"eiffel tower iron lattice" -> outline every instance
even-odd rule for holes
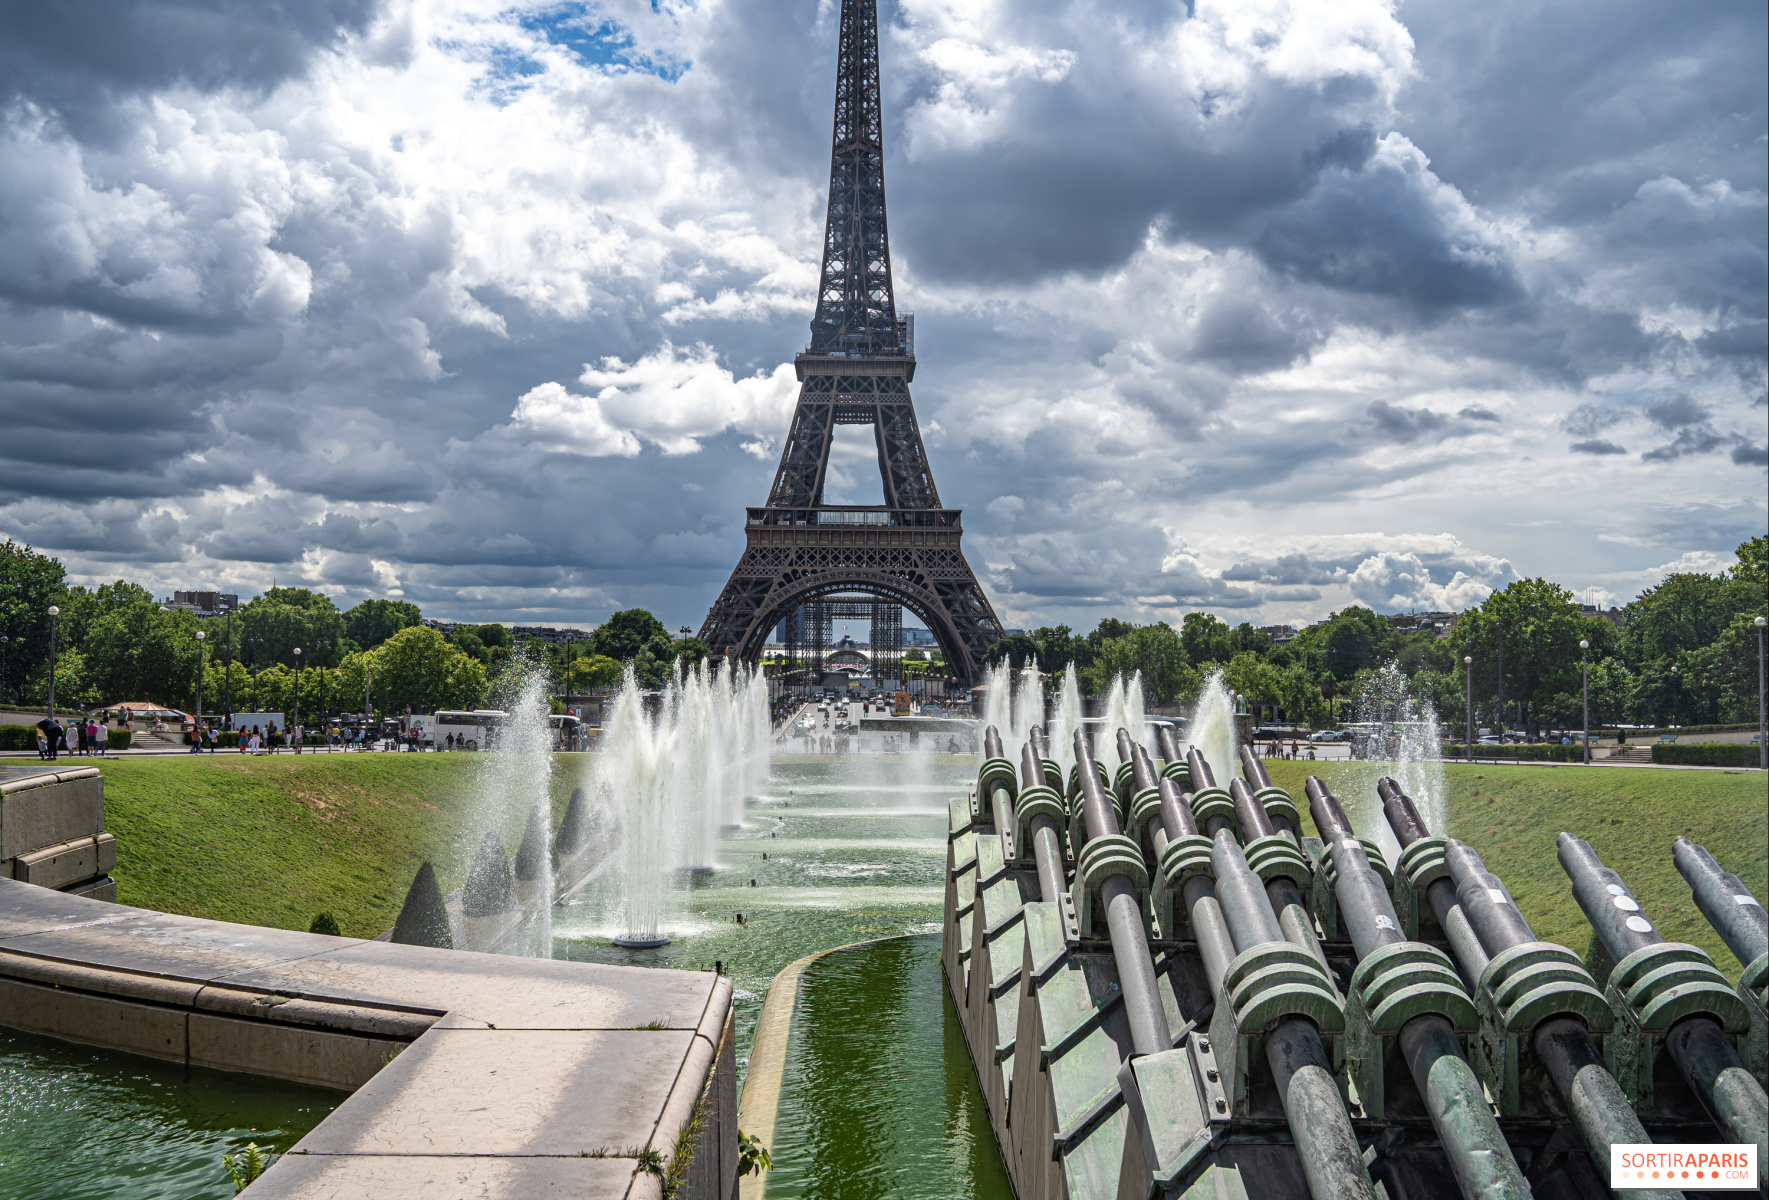
[[[966,686],[980,681],[985,651],[1002,633],[1001,625],[961,550],[961,510],[941,508],[909,392],[915,369],[913,316],[895,311],[884,189],[876,0],[842,0],[830,186],[818,301],[808,349],[794,359],[801,390],[766,506],[747,508],[746,550],[699,632],[712,651],[752,661],[759,656],[770,630],[802,604],[839,593],[862,593],[900,604],[922,619],[944,653],[953,681]],[[826,506],[824,488],[836,425],[872,425],[885,499],[882,506]]]

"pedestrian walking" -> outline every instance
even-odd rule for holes
[[[70,727],[70,731],[73,735],[74,740],[70,747],[70,751],[80,756],[86,756],[88,746],[85,723],[77,718]]]
[[[103,721],[98,721],[95,726],[93,736],[99,757],[107,757],[109,734],[108,724]]]

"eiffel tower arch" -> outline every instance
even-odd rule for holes
[[[799,605],[833,595],[859,593],[899,604],[922,620],[939,644],[954,682],[967,686],[980,681],[985,651],[1002,633],[1001,625],[961,550],[961,510],[942,507],[923,446],[909,388],[915,372],[913,315],[898,315],[894,302],[884,191],[876,0],[842,0],[830,190],[817,306],[808,349],[794,359],[801,390],[767,504],[747,509],[745,552],[699,633],[714,653],[755,661],[773,628]],[[885,502],[877,506],[826,505],[823,494],[834,430],[837,425],[872,425]]]

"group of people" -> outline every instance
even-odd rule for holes
[[[76,718],[64,726],[53,717],[46,717],[37,723],[39,759],[55,761],[63,751],[72,756],[107,756],[109,733],[108,727],[101,721]]]

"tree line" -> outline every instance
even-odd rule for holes
[[[1517,580],[1462,615],[1446,637],[1433,630],[1402,631],[1365,606],[1343,609],[1280,645],[1248,623],[1231,626],[1209,613],[1187,613],[1177,627],[1164,622],[1140,626],[1110,617],[1084,636],[1061,624],[1002,639],[987,652],[990,665],[1005,661],[1017,669],[1035,661],[1053,683],[1072,663],[1084,692],[1098,696],[1114,678],[1140,671],[1146,699],[1157,705],[1194,703],[1210,671],[1221,670],[1227,685],[1251,705],[1275,707],[1281,717],[1318,728],[1348,716],[1347,705],[1373,690],[1379,671],[1398,671],[1410,697],[1432,703],[1446,727],[1459,732],[1467,717],[1467,696],[1472,689],[1476,723],[1497,725],[1502,681],[1506,727],[1532,730],[1579,727],[1583,719],[1582,654],[1588,653],[1592,723],[1717,724],[1754,721],[1758,710],[1756,618],[1767,612],[1769,539],[1759,536],[1739,545],[1734,566],[1715,574],[1673,573],[1623,607],[1618,623],[1581,611],[1572,592],[1541,578]]]
[[[51,609],[56,606],[54,690],[58,709],[87,709],[128,701],[146,701],[182,711],[194,709],[200,687],[204,710],[292,712],[298,688],[303,712],[361,711],[366,700],[380,714],[481,707],[496,691],[507,670],[536,664],[548,670],[555,688],[579,693],[616,686],[627,663],[647,686],[660,687],[678,662],[691,666],[708,653],[699,638],[672,639],[663,624],[643,608],[616,612],[586,640],[555,645],[497,624],[456,624],[446,636],[424,623],[419,606],[397,599],[370,599],[343,611],[326,595],[305,588],[276,587],[239,605],[229,617],[199,618],[190,611],[164,608],[140,585],[121,580],[91,588],[68,584],[60,561],[7,539],[0,552],[0,702],[32,707],[46,703],[49,694]]]

